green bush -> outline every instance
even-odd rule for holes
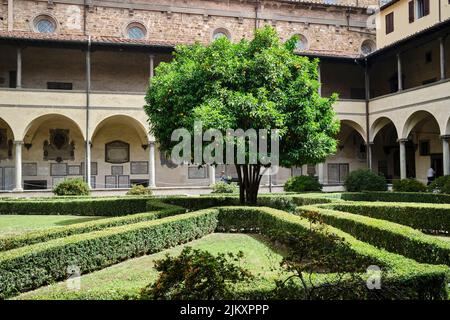
[[[61,199],[25,200],[8,200],[0,201],[0,214],[35,215],[70,215],[93,216],[119,216],[136,213],[147,212],[147,207],[148,197],[130,197],[104,198],[71,198],[69,197]]]
[[[450,175],[446,175],[448,176],[443,176],[438,178],[434,181],[428,186],[428,190],[431,192],[435,192],[445,194],[450,194]]]
[[[229,184],[225,182],[219,181],[220,182],[216,182],[212,187],[212,193],[221,194],[232,193],[236,193],[238,192],[238,188],[236,183],[231,183]]]
[[[368,191],[387,191],[387,183],[385,178],[376,174],[370,170],[365,169],[361,169],[352,172],[347,176],[345,180],[344,185],[347,191],[351,192]]]
[[[144,186],[140,185],[132,185],[131,189],[125,194],[128,195],[137,195],[148,196],[152,195],[152,191],[148,188]]]
[[[322,187],[320,183],[314,178],[309,176],[295,176],[297,177],[292,177],[287,180],[284,186],[284,190],[288,192],[302,192],[317,191],[321,191]]]
[[[394,180],[393,183],[393,191],[398,192],[425,192],[427,191],[427,187],[421,182],[414,179],[404,179],[400,180]]]
[[[162,203],[156,200],[154,201],[149,201],[147,207],[150,212],[136,214],[118,217],[101,219],[67,226],[50,228],[42,230],[37,230],[14,236],[0,237],[0,251],[4,251],[32,244],[48,241],[53,239],[65,237],[76,234],[80,234],[99,230],[111,227],[135,223],[150,220],[158,219],[178,214],[184,213],[185,209],[180,207]]]
[[[401,192],[362,192],[360,193],[343,193],[341,196],[342,200],[353,201],[369,201],[392,202],[402,202],[425,203],[450,204],[450,195],[433,193]]]
[[[203,211],[121,226],[114,227],[88,233],[74,235],[3,252],[0,256],[0,299],[2,299],[37,288],[55,281],[67,279],[67,266],[77,266],[82,273],[88,273],[136,256],[158,252],[164,249],[199,238],[214,231],[217,225],[217,210],[209,209]]]
[[[435,264],[444,264],[450,266],[450,242],[443,241],[406,226],[383,220],[376,219],[360,215],[321,208],[311,207],[297,207],[297,214],[304,216],[308,216],[312,212],[320,216],[324,222],[351,234],[360,240],[385,249],[405,256],[414,259],[419,262]]]
[[[386,220],[400,224],[406,225],[416,229],[431,231],[446,231],[450,232],[450,206],[445,204],[421,204],[373,202],[336,202],[329,205],[320,206],[340,211],[353,213],[379,219]]]
[[[237,254],[229,253],[221,253],[215,256],[207,251],[187,247],[182,250],[180,255],[176,257],[172,257],[168,255],[164,258],[155,262],[155,269],[160,272],[157,280],[142,290],[140,298],[146,300],[215,300],[229,298],[232,294],[232,286],[239,282],[251,280],[252,276],[250,272],[236,264],[242,261],[243,255],[242,251]]]
[[[90,191],[88,186],[86,182],[80,178],[77,178],[73,179],[67,179],[57,184],[53,189],[53,193],[58,196],[86,196],[90,195]]]

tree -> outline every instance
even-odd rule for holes
[[[145,110],[148,115],[152,133],[159,144],[160,150],[168,155],[179,142],[170,140],[174,129],[185,128],[193,134],[195,121],[201,121],[204,130],[217,129],[224,135],[221,142],[216,138],[211,141],[224,145],[231,140],[226,135],[227,129],[241,129],[245,131],[249,129],[278,129],[279,139],[279,164],[284,167],[300,166],[309,163],[319,163],[336,150],[336,141],[334,137],[339,130],[339,123],[336,119],[332,105],[336,99],[336,94],[328,98],[319,96],[318,61],[296,55],[294,49],[298,38],[294,37],[282,44],[274,28],[266,27],[256,31],[253,41],[242,40],[238,43],[232,43],[224,36],[206,46],[198,44],[187,46],[177,46],[173,60],[168,63],[160,63],[151,82],[147,93]],[[273,164],[264,162],[260,153],[257,154],[257,163],[251,163],[251,151],[247,143],[245,163],[234,162],[237,171],[241,203],[256,203],[259,186],[264,168]],[[235,148],[242,140],[231,138]],[[272,155],[269,148],[267,155]]]

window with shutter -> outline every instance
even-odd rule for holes
[[[425,16],[430,14],[430,0],[423,0],[424,6],[424,16]]]
[[[387,15],[386,16],[386,34],[392,33],[394,30],[394,14],[393,12]]]
[[[409,5],[409,23],[415,22],[414,21],[415,19],[414,14],[415,10],[414,5],[414,1],[410,1],[408,5]]]

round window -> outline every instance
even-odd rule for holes
[[[146,33],[143,27],[134,25],[134,26],[129,27],[127,31],[128,38],[133,39],[144,39]]]
[[[366,40],[362,43],[361,48],[361,52],[365,55],[367,55],[375,51],[376,47],[375,43],[371,40]]]
[[[37,32],[42,33],[51,33],[55,32],[56,28],[56,23],[49,18],[45,17],[42,18],[38,19],[35,24],[35,28]]]
[[[224,37],[230,39],[230,37],[227,31],[226,31],[222,29],[218,29],[220,30],[216,30],[213,34],[213,40],[216,40],[222,37]]]
[[[299,39],[297,40],[296,45],[296,49],[299,50],[307,50],[308,48],[308,43],[307,39],[304,35],[298,34],[300,35],[297,35]]]

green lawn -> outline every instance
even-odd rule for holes
[[[214,233],[184,245],[178,246],[159,253],[132,259],[81,277],[80,290],[68,289],[65,281],[45,287],[20,295],[15,299],[122,299],[128,296],[133,297],[145,286],[156,279],[158,273],[153,269],[154,261],[163,258],[167,252],[172,255],[179,253],[184,246],[190,246],[194,248],[206,250],[214,254],[225,252],[244,252],[245,256],[242,262],[242,266],[248,269],[255,275],[259,275],[265,278],[273,278],[280,273],[279,264],[285,251],[275,248],[259,235]]]
[[[104,218],[103,217],[81,216],[59,215],[0,215],[0,237],[7,236],[15,236],[26,232],[45,228],[63,226]]]

